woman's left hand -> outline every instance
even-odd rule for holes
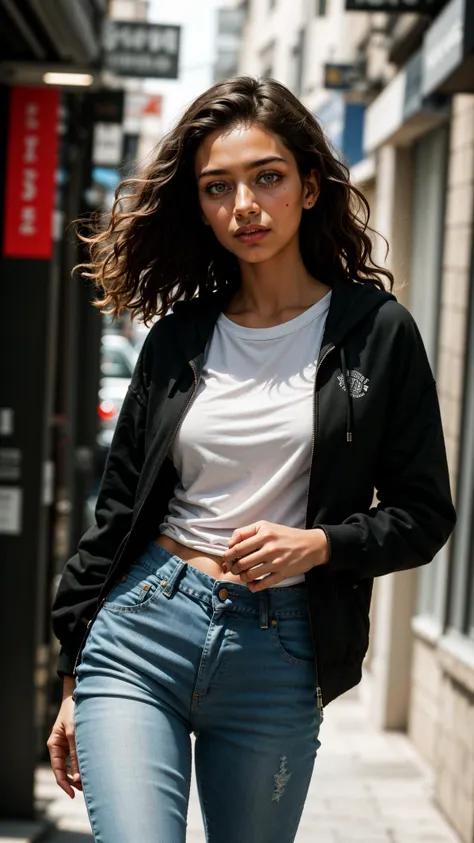
[[[308,530],[289,527],[265,521],[260,521],[251,525],[235,530],[229,542],[223,558],[225,569],[234,574],[240,574],[241,581],[247,583],[252,591],[259,591],[275,586],[287,578],[303,574],[315,566],[327,563],[329,559],[329,551],[327,539],[323,530],[319,529]],[[263,576],[264,580],[253,582]]]

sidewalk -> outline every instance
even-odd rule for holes
[[[357,699],[342,699],[328,706],[321,734],[322,743],[296,843],[370,843],[461,843],[434,805],[432,780],[429,770],[419,758],[409,741],[399,733],[380,733],[373,730],[368,722],[362,706]],[[42,767],[38,772],[37,793],[39,802],[46,806],[48,815],[59,829],[46,838],[47,843],[93,843],[81,793],[72,801],[57,788],[49,770]],[[205,843],[195,785],[193,781],[188,827],[188,843]]]

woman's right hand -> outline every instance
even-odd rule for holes
[[[63,697],[61,707],[47,742],[52,768],[58,785],[69,795],[71,799],[75,797],[74,788],[82,791],[82,786],[77,757],[75,739],[74,716],[74,702],[72,696],[75,686],[75,679],[70,676],[65,676],[63,682]],[[68,754],[70,758],[71,776],[68,775],[66,763]]]

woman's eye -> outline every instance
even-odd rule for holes
[[[263,173],[259,176],[259,180],[263,179],[265,185],[271,186],[279,182],[283,177],[281,174],[272,171],[268,171]]]
[[[283,176],[277,172],[267,171],[260,174],[257,179],[257,182],[269,187],[273,186],[282,180]],[[205,192],[215,197],[224,195],[228,189],[228,185],[223,182],[214,182],[208,184],[205,188]]]
[[[226,187],[225,183],[221,182],[214,182],[216,183],[211,183],[206,186],[205,190],[209,193],[214,196],[218,195],[222,195],[225,191]]]

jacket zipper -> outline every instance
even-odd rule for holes
[[[198,386],[198,379],[197,370],[194,361],[190,360],[188,364],[191,368],[193,372],[194,384],[193,390],[180,416],[171,436],[163,457],[159,463],[154,473],[152,481],[145,495],[135,518],[136,522],[147,500],[149,494],[155,482],[162,465],[172,445],[178,429],[196,394]],[[88,622],[75,662],[72,675],[76,675],[79,659],[81,654],[91,626],[105,602],[106,596],[100,602],[95,611],[92,617]],[[123,539],[120,545],[109,575],[104,584],[101,591],[106,587],[107,582],[113,574],[118,566],[126,544],[131,534],[132,530],[130,530]]]
[[[310,462],[310,467],[306,503],[306,508],[305,529],[308,529],[308,515],[311,479],[313,460],[315,448],[316,408],[316,395],[317,377],[322,364],[328,355],[335,349],[335,345],[331,344],[326,350],[324,354],[318,361],[315,374],[313,397],[313,421],[312,442]],[[319,658],[309,602],[309,595],[308,598],[308,609],[310,628],[313,641],[315,656],[316,680],[316,694],[317,706],[320,711],[322,721],[324,714],[324,707],[320,679],[321,675]]]

